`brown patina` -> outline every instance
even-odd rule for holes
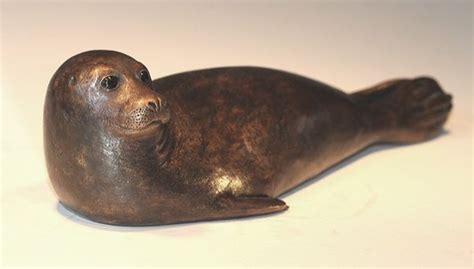
[[[352,94],[347,94],[328,85],[291,73],[259,67],[228,67],[193,71],[169,76],[152,81],[145,66],[125,54],[111,51],[88,51],[72,57],[61,66],[51,79],[46,98],[44,114],[44,143],[49,176],[62,204],[81,215],[98,222],[121,225],[153,225],[252,216],[282,211],[288,208],[278,196],[363,148],[376,143],[411,143],[425,141],[437,135],[447,119],[451,106],[451,96],[444,93],[436,81],[426,77],[392,80]]]

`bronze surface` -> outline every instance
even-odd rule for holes
[[[378,143],[411,143],[424,141],[436,136],[446,121],[452,106],[451,99],[432,78],[401,79],[388,81],[352,94],[347,94],[332,87],[308,78],[282,71],[256,67],[227,67],[193,71],[169,76],[152,81],[146,67],[129,56],[114,51],[88,51],[68,59],[57,71],[49,83],[44,110],[44,142],[48,172],[53,186],[62,204],[81,215],[98,222],[121,225],[153,225],[252,216],[282,211],[288,208],[278,196],[363,148]]]

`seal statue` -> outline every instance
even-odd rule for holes
[[[445,93],[435,80],[426,77],[393,80],[350,94],[311,79],[287,72],[257,67],[229,67],[192,71],[152,80],[146,66],[119,51],[86,51],[71,58],[61,65],[50,81],[44,108],[44,142],[48,173],[61,203],[70,210],[97,222],[119,225],[154,225],[253,216],[283,211],[289,208],[278,196],[360,150],[376,143],[411,143],[425,141],[437,135],[445,122],[451,109],[451,96]]]

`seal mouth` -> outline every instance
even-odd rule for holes
[[[147,109],[140,108],[135,110],[128,114],[124,117],[125,119],[121,120],[119,124],[116,125],[121,132],[128,134],[143,134],[152,132],[156,130],[169,121],[170,117],[169,110],[159,111],[159,112]]]
[[[145,127],[138,129],[132,129],[119,125],[113,125],[115,131],[114,132],[118,134],[121,136],[133,138],[132,137],[140,138],[138,137],[147,137],[152,136],[157,133],[162,129],[162,125],[160,121],[154,121],[152,122],[151,122]]]
[[[157,119],[151,121],[145,125],[139,128],[130,128],[126,126],[118,125],[121,129],[128,131],[132,131],[139,132],[144,131],[146,130],[155,128],[161,125],[161,120]]]
[[[138,128],[131,128],[128,126],[120,125],[116,125],[120,130],[120,131],[124,132],[128,134],[141,134],[150,132],[155,131],[155,130],[161,128],[159,127],[166,123],[159,117],[157,117],[157,118],[150,121],[146,124],[143,125]]]

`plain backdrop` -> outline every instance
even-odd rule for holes
[[[160,266],[357,266],[470,267],[472,263],[472,146],[473,6],[470,1],[381,1],[377,2],[343,1],[163,1],[117,2],[107,1],[45,2],[3,1],[1,5],[1,190],[2,230],[1,261],[3,266]],[[357,155],[283,197],[291,209],[281,214],[245,219],[140,228],[116,227],[89,222],[70,213],[59,205],[48,179],[42,149],[42,113],[44,97],[49,80],[60,64],[73,55],[91,49],[111,49],[126,53],[147,65],[154,78],[178,72],[209,67],[235,65],[257,65],[287,70],[320,80],[350,92],[390,78],[429,75],[435,77],[454,98],[454,109],[442,135],[429,142],[409,146],[372,148]]]

